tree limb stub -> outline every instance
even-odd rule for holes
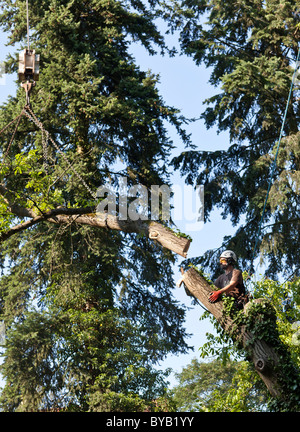
[[[45,221],[56,224],[67,224],[74,223],[91,226],[97,228],[104,228],[122,231],[128,233],[135,233],[145,235],[149,238],[156,241],[166,248],[186,258],[191,241],[183,237],[179,237],[172,231],[158,222],[152,221],[143,221],[139,219],[135,221],[129,219],[125,220],[121,220],[116,216],[111,215],[107,213],[95,213],[95,209],[90,207],[84,208],[59,208],[53,209],[40,215],[36,215],[31,211],[25,214],[23,208],[18,206],[14,206],[9,203],[11,212],[20,217],[30,217],[28,220],[13,227],[0,235],[0,242],[5,240],[17,233],[27,229],[34,225]]]
[[[263,340],[255,338],[251,332],[249,332],[245,326],[241,326],[236,333],[236,338],[243,346],[251,358],[256,370],[261,378],[264,382],[273,397],[278,397],[282,394],[278,380],[276,369],[278,365],[279,358],[273,347]],[[234,323],[230,317],[224,316],[223,309],[223,302],[219,301],[215,303],[210,303],[208,299],[211,292],[212,288],[209,284],[195,269],[191,268],[182,275],[183,282],[194,297],[196,297],[217,320],[226,331],[230,333]],[[255,300],[246,305],[243,312],[247,315],[247,312]]]

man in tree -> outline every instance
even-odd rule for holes
[[[237,258],[235,253],[230,250],[226,250],[221,254],[220,259],[220,265],[222,269],[226,272],[219,276],[215,282],[215,286],[220,290],[215,291],[210,294],[209,301],[213,303],[219,299],[222,294],[229,295],[236,299],[236,304],[238,307],[242,307],[242,301],[245,295],[245,286],[244,286],[242,273],[239,269],[234,268],[237,262]]]

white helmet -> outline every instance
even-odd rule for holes
[[[225,251],[221,254],[220,259],[222,258],[234,260],[232,261],[237,262],[237,258],[236,254],[232,251],[231,250],[227,250]]]

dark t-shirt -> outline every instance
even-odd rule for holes
[[[232,278],[233,271],[232,271],[227,274],[225,273],[218,277],[215,282],[215,286],[220,289],[221,289],[227,286],[230,282]],[[232,296],[236,297],[240,295],[245,294],[245,287],[243,281],[242,273],[240,272],[238,283],[235,288],[235,289],[228,293],[228,295],[232,295]]]

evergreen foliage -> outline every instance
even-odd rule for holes
[[[298,51],[300,34],[299,19],[299,2],[292,0],[260,0],[224,2],[220,0],[190,0],[181,2],[182,18],[175,23],[181,30],[181,44],[183,52],[193,57],[197,64],[204,63],[211,71],[209,83],[217,88],[216,94],[205,102],[207,107],[201,116],[208,128],[215,126],[219,132],[229,131],[230,145],[225,151],[186,151],[174,159],[174,166],[180,169],[189,184],[203,184],[205,188],[205,217],[207,221],[212,210],[219,209],[223,218],[230,218],[233,225],[238,227],[234,236],[225,236],[221,249],[234,249],[244,267],[253,259],[253,251],[271,174],[275,150],[280,133]],[[258,239],[260,247],[256,254],[260,252],[268,267],[267,273],[275,279],[282,270],[289,276],[293,273],[299,275],[299,154],[299,126],[300,122],[299,87],[295,86],[289,106],[276,168],[264,217],[262,233]],[[210,250],[203,256],[191,262],[215,270],[219,252]],[[173,13],[170,8],[166,14],[172,21]]]
[[[238,0],[231,2],[216,0],[189,0],[181,2],[94,0],[34,0],[30,2],[31,47],[41,54],[41,77],[31,97],[32,107],[65,156],[50,145],[45,149],[45,135],[23,115],[11,146],[13,125],[0,135],[0,186],[7,189],[0,199],[0,240],[12,226],[25,220],[33,210],[37,215],[61,205],[70,208],[96,205],[90,193],[109,181],[116,187],[120,176],[127,178],[128,186],[139,183],[148,187],[169,182],[169,160],[172,144],[166,130],[166,121],[174,126],[184,143],[191,144],[182,127],[183,120],[175,109],[166,105],[156,90],[157,76],[140,70],[127,49],[133,41],[140,42],[152,55],[156,49],[171,54],[155,24],[156,16],[167,20],[172,30],[180,29],[182,51],[212,69],[210,81],[220,92],[205,102],[208,106],[202,115],[207,127],[217,126],[219,132],[229,131],[231,144],[226,151],[186,151],[173,160],[174,167],[179,169],[189,183],[205,185],[205,218],[216,208],[238,228],[234,237],[225,237],[221,248],[235,249],[244,267],[251,260],[269,180],[299,44],[299,7],[296,0]],[[168,354],[188,351],[183,326],[185,311],[171,296],[173,255],[140,236],[82,226],[74,221],[64,225],[43,222],[1,242],[0,317],[7,327],[2,370],[6,382],[0,400],[3,411],[63,410],[68,411],[135,411],[175,409],[166,392],[166,374],[153,368]],[[210,411],[250,411],[263,409],[284,410],[299,403],[294,376],[287,367],[286,394],[294,393],[290,405],[283,406],[267,400],[264,391],[245,362],[224,364],[230,353],[236,354],[236,347],[218,327],[219,336],[209,335],[201,355],[219,355],[219,360],[208,366],[195,362],[187,369],[188,393],[184,375],[181,389],[175,391],[175,402],[183,409]],[[282,271],[298,277],[299,221],[299,90],[295,86],[288,112],[262,231],[260,252],[267,258],[269,274],[275,277]],[[298,279],[285,285],[265,280],[254,287],[255,296],[271,297],[277,314],[276,328],[282,341],[288,348],[295,366],[299,369],[299,308],[286,306],[286,300],[293,305],[299,304],[299,283]],[[9,0],[1,3],[0,26],[7,34],[11,45],[20,44],[24,48],[27,35],[25,1]],[[0,108],[0,130],[21,113],[25,100],[23,88]],[[204,256],[190,261],[215,273],[219,253],[209,250]],[[16,54],[7,58],[6,71],[16,74],[18,58]],[[182,389],[193,397],[190,401],[182,399]],[[198,368],[202,383],[196,382]]]
[[[242,361],[237,362],[231,361],[224,364],[219,360],[213,360],[207,363],[199,362],[196,358],[177,375],[179,383],[173,390],[173,395],[175,403],[180,411],[197,412],[242,412],[265,411],[267,398],[267,392],[255,371],[251,369],[249,363]]]
[[[165,395],[166,375],[153,367],[168,354],[188,351],[183,327],[185,309],[173,299],[172,254],[136,235],[91,228],[74,223],[62,225],[44,223],[34,226],[1,243],[2,276],[0,280],[1,318],[5,323],[7,334],[2,371],[6,384],[1,396],[2,410],[9,411],[65,410],[88,411],[128,411],[143,410]],[[168,159],[172,145],[165,128],[166,121],[175,126],[184,141],[189,140],[181,128],[181,120],[176,110],[165,105],[156,88],[157,77],[140,70],[128,52],[129,44],[137,40],[152,54],[155,46],[163,52],[168,50],[154,23],[157,2],[94,0],[87,2],[76,0],[35,0],[30,2],[31,45],[41,56],[41,75],[31,97],[33,110],[74,168],[92,191],[109,181],[117,186],[119,176],[126,176],[129,186],[140,183],[146,186],[168,183]],[[79,207],[96,204],[88,191],[60,153],[49,144],[46,158],[41,131],[23,115],[5,161],[1,167],[1,183],[7,188],[10,201],[26,210],[24,217],[17,216],[10,210],[4,197],[0,199],[2,232],[19,222],[26,220],[26,213],[33,209],[38,214],[58,206]],[[26,26],[25,1],[1,1],[0,24],[12,46],[19,43],[25,48]],[[25,103],[25,92],[21,88],[0,109],[0,130],[20,113]],[[8,128],[1,136],[1,153],[4,157],[13,129]],[[7,59],[7,72],[17,74],[17,53]]]

